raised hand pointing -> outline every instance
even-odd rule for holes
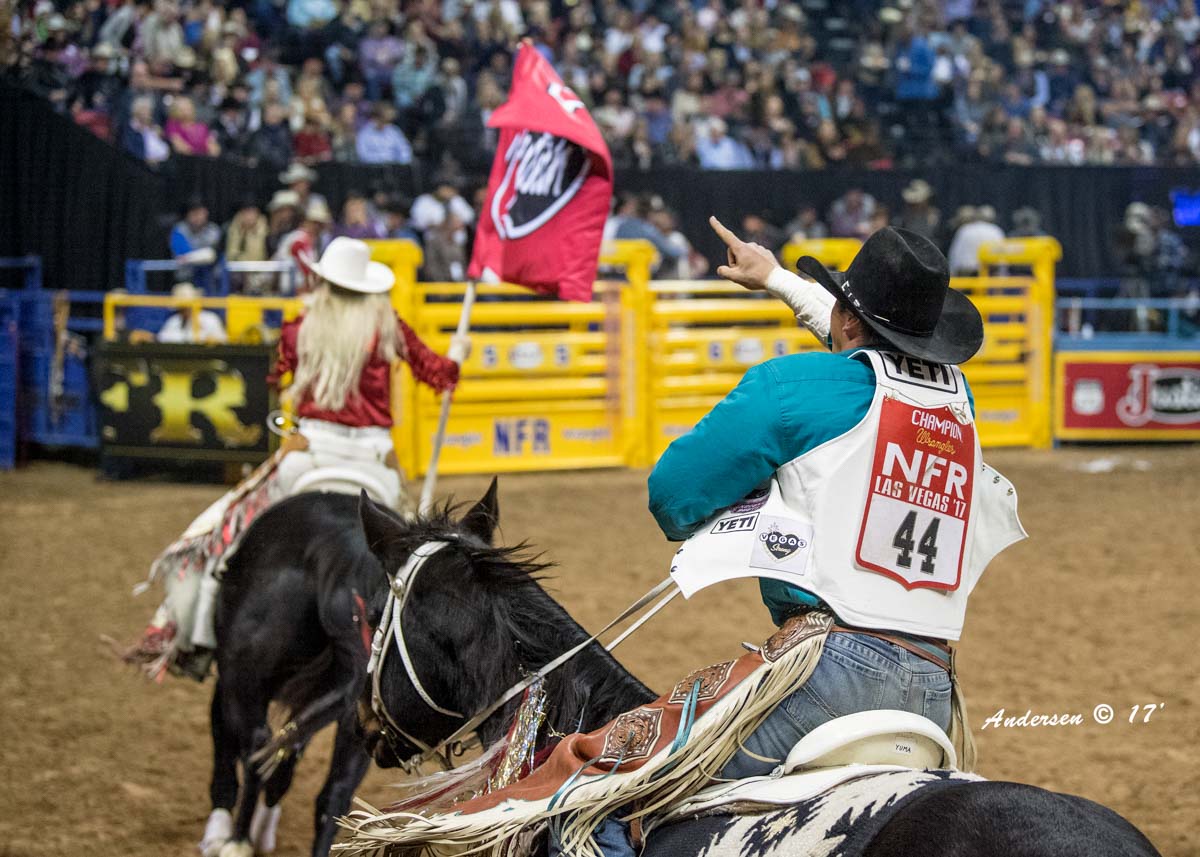
[[[766,248],[756,243],[743,241],[724,225],[714,216],[710,216],[709,224],[726,245],[728,264],[720,266],[715,270],[718,275],[751,290],[762,290],[766,288],[767,280],[773,270],[779,266],[773,254]]]

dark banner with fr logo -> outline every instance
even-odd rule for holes
[[[265,381],[275,353],[269,346],[224,346],[104,343],[101,350],[98,369],[98,386],[102,415],[101,441],[105,453],[122,457],[195,459],[258,463],[269,454],[269,435],[265,422],[273,404],[273,394]]]

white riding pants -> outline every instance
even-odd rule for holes
[[[315,419],[300,419],[299,431],[308,442],[308,449],[290,452],[283,457],[276,472],[275,490],[280,499],[305,490],[318,490],[357,493],[360,488],[365,489],[374,500],[402,512],[406,505],[400,473],[387,463],[393,444],[390,430],[380,427],[350,427]]]

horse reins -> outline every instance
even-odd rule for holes
[[[438,705],[419,680],[405,642],[401,619],[416,577],[427,561],[452,542],[434,539],[419,546],[392,578],[381,621],[374,634],[368,666],[372,689],[371,706],[374,713],[385,725],[385,735],[389,727],[420,751],[413,756],[400,761],[400,767],[409,773],[430,759],[436,759],[447,769],[453,768],[450,756],[462,754],[471,745],[461,740],[477,731],[479,726],[507,703],[576,655],[613,627],[644,609],[660,595],[664,595],[619,636],[605,647],[610,652],[671,601],[680,591],[669,576],[628,607],[603,628],[512,686],[494,702],[468,719],[462,714]],[[394,641],[411,683],[423,702],[433,711],[450,717],[461,718],[466,721],[447,738],[432,746],[404,731],[391,716],[383,703],[380,685],[389,635]]]

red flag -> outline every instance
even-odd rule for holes
[[[571,300],[590,301],[603,229],[611,201],[613,173],[608,147],[582,101],[565,85],[549,63],[532,45],[524,44],[517,55],[509,100],[492,114],[488,126],[501,129],[498,148],[489,179],[487,200],[479,221],[468,276],[476,280],[487,271],[506,281]]]

